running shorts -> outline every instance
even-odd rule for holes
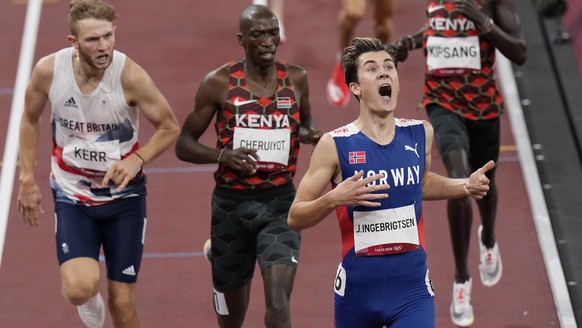
[[[107,271],[107,279],[125,283],[136,283],[143,253],[146,225],[146,196],[136,196],[113,201],[103,205],[87,206],[80,203],[74,204],[63,202],[55,202],[56,249],[59,265],[71,259],[82,257],[89,257],[99,261],[100,249],[102,245]]]
[[[236,191],[219,187],[215,188],[212,199],[211,250],[212,275],[214,287],[219,293],[239,288],[243,286],[252,279],[257,260],[262,271],[274,264],[285,264],[296,268],[298,263],[300,243],[300,234],[291,230],[287,223],[288,212],[295,196],[295,186],[291,183],[284,186],[255,191]]]

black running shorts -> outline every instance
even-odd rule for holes
[[[499,118],[488,120],[469,120],[436,104],[427,105],[427,112],[434,130],[434,135],[435,143],[442,158],[451,150],[465,150],[468,155],[470,167],[475,170],[483,166],[490,160],[498,161],[500,145],[500,122]]]
[[[262,271],[274,264],[286,264],[296,268],[299,256],[300,240],[300,234],[290,229],[287,223],[288,211],[294,199],[295,193],[295,186],[291,183],[284,186],[256,191],[235,191],[223,188],[215,188],[212,201],[211,246],[211,256],[213,283],[216,290],[222,292],[239,288],[243,286],[252,279],[257,260]]]

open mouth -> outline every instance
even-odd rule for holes
[[[384,98],[391,98],[392,96],[392,86],[387,84],[383,84],[385,85],[381,85],[379,91],[380,96]]]
[[[275,56],[275,52],[261,52],[263,53],[259,53],[259,56],[264,59],[273,59]]]
[[[101,55],[97,56],[97,62],[100,64],[104,64],[108,63],[108,58],[110,57],[106,54]]]

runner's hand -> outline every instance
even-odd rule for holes
[[[335,200],[335,206],[359,206],[378,207],[382,204],[376,200],[379,200],[388,198],[388,193],[378,193],[378,191],[388,190],[391,187],[387,184],[380,184],[378,180],[381,180],[387,178],[382,174],[375,174],[362,180],[365,171],[361,170],[349,178],[343,181],[339,184],[330,192]]]
[[[456,10],[464,16],[474,22],[480,28],[486,25],[489,19],[490,18],[486,15],[479,9],[475,0],[459,0],[455,2]]]
[[[408,37],[404,37],[397,40],[393,43],[391,44],[394,48],[396,52],[396,60],[399,62],[403,62],[407,59],[410,47],[410,41]]]
[[[316,145],[319,141],[322,135],[321,131],[301,127],[299,131],[299,139],[301,143],[307,144],[311,144]]]
[[[138,156],[131,155],[122,160],[114,162],[105,175],[102,181],[102,186],[108,186],[111,180],[116,186],[118,184],[117,192],[123,191],[128,184],[137,174],[141,169],[143,165],[142,159]]]
[[[21,183],[17,200],[18,210],[22,217],[24,222],[30,226],[35,227],[39,226],[39,220],[38,213],[44,213],[44,210],[42,206],[42,195],[39,188],[37,184],[33,182],[29,183]]]
[[[489,186],[490,180],[486,177],[485,173],[492,169],[496,166],[495,162],[491,160],[482,167],[471,174],[469,178],[465,184],[465,188],[468,196],[478,200],[486,196],[486,195],[489,190]]]
[[[222,157],[221,161],[232,168],[239,171],[244,175],[248,176],[256,173],[258,166],[259,157],[256,149],[238,148],[234,150],[226,149]]]

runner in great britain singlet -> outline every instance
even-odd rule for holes
[[[75,79],[72,60],[73,48],[65,48],[56,53],[54,75],[49,95],[52,108],[51,121],[53,141],[54,144],[51,163],[51,186],[55,191],[56,201],[75,203],[80,202],[90,205],[104,204],[116,199],[132,196],[145,195],[145,177],[141,171],[122,192],[116,192],[118,186],[112,183],[107,187],[100,186],[104,176],[112,163],[128,156],[140,147],[137,140],[138,122],[138,109],[126,104],[120,78],[126,59],[126,55],[114,50],[112,63],[105,71],[100,83],[90,95],[82,93]]]

